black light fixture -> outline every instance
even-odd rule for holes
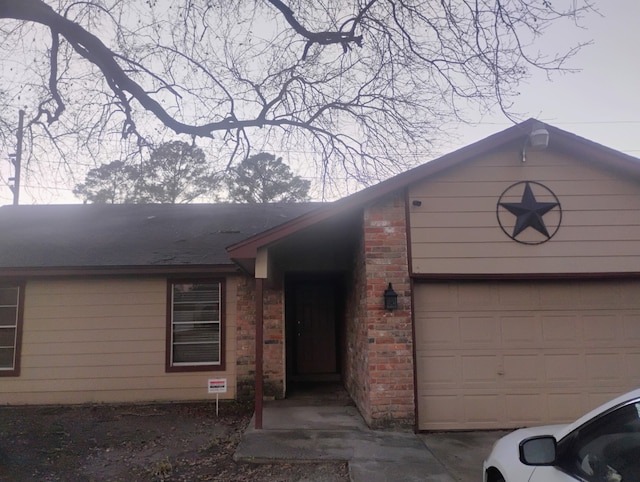
[[[392,287],[392,283],[388,283],[388,288],[384,292],[384,306],[386,310],[391,311],[398,309],[398,294],[394,291]]]

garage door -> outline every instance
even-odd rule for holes
[[[640,385],[640,283],[636,280],[602,282],[578,281],[538,282],[470,282],[424,283],[415,286],[416,356],[419,426],[423,430],[507,428],[569,421],[615,395]]]

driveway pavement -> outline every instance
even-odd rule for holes
[[[407,432],[379,431],[369,429],[354,406],[321,406],[297,405],[275,401],[266,403],[263,412],[263,429],[255,431],[253,421],[245,432],[234,456],[236,460],[255,463],[276,461],[299,462],[337,460],[348,460],[351,480],[355,482],[419,481],[424,482],[478,482],[481,478],[482,461],[491,448],[493,442],[505,432],[462,432],[429,434],[415,434]]]
[[[510,431],[472,431],[470,432],[450,432],[417,434],[418,436],[433,455],[447,470],[456,482],[477,482],[482,480],[482,465],[483,461],[489,453],[495,441]]]

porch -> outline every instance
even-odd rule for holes
[[[415,419],[411,298],[407,258],[407,239],[405,220],[405,201],[403,196],[392,196],[375,205],[348,211],[308,226],[293,226],[291,232],[269,233],[252,243],[233,247],[234,260],[254,276],[255,324],[255,428],[263,428],[263,400],[290,398],[290,388],[297,382],[338,381],[342,383],[369,427],[413,429]],[[384,304],[384,293],[391,282],[399,295],[396,310],[386,310]],[[242,364],[245,373],[239,382],[244,383],[254,378],[248,368],[252,359]]]

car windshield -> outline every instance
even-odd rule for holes
[[[640,401],[636,401],[617,408],[595,419],[577,430],[563,440],[559,445],[559,464],[566,472],[580,477],[584,480],[597,482],[625,482],[640,481]]]

